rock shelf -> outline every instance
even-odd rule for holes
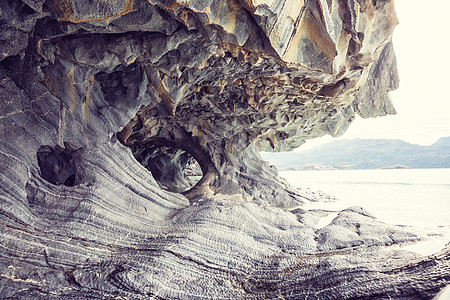
[[[396,113],[387,94],[399,84],[391,37],[397,21],[393,1],[289,0],[124,0],[110,1],[64,0],[5,0],[0,9],[0,296],[13,299],[254,299],[432,298],[450,281],[449,245],[436,255],[426,257],[389,246],[422,241],[433,233],[385,224],[354,208],[338,212],[325,224],[316,224],[331,212],[302,209],[303,204],[330,198],[306,189],[295,189],[279,177],[275,169],[259,158],[259,150],[292,150],[309,139],[327,134],[339,137],[358,114],[364,118]],[[188,182],[188,174],[199,174],[203,175],[198,182]]]

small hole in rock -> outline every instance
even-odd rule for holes
[[[41,175],[44,179],[53,184],[58,185],[75,186],[77,183],[76,170],[73,159],[73,155],[75,151],[69,150],[65,148],[58,146],[54,147],[48,146],[43,146],[37,151],[37,156],[38,164],[40,169]]]
[[[196,159],[188,152],[184,150],[165,146],[158,146],[152,145],[143,147],[140,145],[138,146],[134,145],[130,147],[135,158],[145,167],[149,170],[162,189],[174,192],[182,193],[189,190],[194,187],[203,176],[202,170]]]

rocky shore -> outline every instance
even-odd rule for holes
[[[393,1],[194,0],[190,1],[154,0],[91,1],[83,0],[18,0],[1,2],[0,13],[0,296],[7,299],[267,299],[431,298],[450,282],[449,245],[436,255],[424,256],[389,246],[422,241],[435,233],[381,223],[362,208],[354,207],[338,212],[302,209],[303,204],[328,198],[321,194],[293,188],[259,157],[258,150],[286,151],[300,146],[305,140],[327,134],[338,136],[345,131],[356,115],[372,117],[395,113],[387,93],[399,85],[391,37],[397,21]],[[197,163],[203,178],[194,184],[186,177]],[[319,221],[335,212],[328,222]]]

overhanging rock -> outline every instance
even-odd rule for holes
[[[365,1],[199,0],[187,1],[145,0],[102,1],[69,0],[3,1],[0,7],[0,193],[0,275],[2,296],[27,299],[158,298],[342,298],[378,296],[430,297],[448,282],[448,248],[435,258],[388,250],[388,245],[421,240],[430,233],[383,224],[354,209],[341,212],[331,224],[318,230],[316,224],[325,211],[305,211],[300,206],[307,201],[323,201],[327,195],[292,188],[259,156],[258,150],[288,150],[300,146],[305,140],[327,134],[337,136],[346,131],[356,114],[366,117],[395,113],[387,93],[397,87],[398,79],[391,39],[397,21],[393,1]],[[192,187],[186,177],[194,159],[202,176]]]

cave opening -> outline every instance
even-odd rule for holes
[[[204,173],[199,163],[188,151],[170,145],[163,145],[147,144],[145,145],[132,145],[130,146],[133,155],[139,163],[151,172],[154,178],[162,189],[173,192],[182,193],[189,191],[203,178]]]
[[[53,184],[58,185],[74,186],[77,185],[77,169],[76,169],[73,157],[75,151],[58,146],[54,147],[46,145],[37,150],[37,159],[41,175],[45,180]]]

